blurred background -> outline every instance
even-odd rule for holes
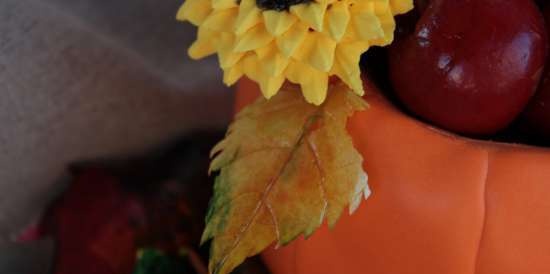
[[[204,265],[205,247],[195,250],[210,189],[211,179],[206,176],[207,154],[211,145],[221,138],[232,113],[233,92],[222,84],[220,71],[214,57],[197,62],[187,58],[186,49],[195,38],[195,28],[188,24],[175,21],[175,15],[183,0],[0,0],[0,180],[0,273],[84,273],[134,273],[199,273]],[[141,264],[164,265],[164,268],[143,272],[134,266]],[[186,267],[178,267],[182,272],[164,272],[181,260]],[[191,189],[200,194],[188,199]],[[95,265],[97,269],[86,267],[87,263]]]

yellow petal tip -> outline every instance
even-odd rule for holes
[[[178,11],[176,16],[178,20],[186,20],[199,26],[198,40],[188,49],[189,56],[195,60],[217,52],[220,64],[224,71],[224,83],[232,86],[243,74],[259,83],[263,94],[267,98],[273,97],[286,79],[299,85],[307,101],[316,105],[322,104],[327,96],[327,79],[332,76],[338,77],[360,96],[364,93],[360,77],[359,62],[360,55],[373,45],[380,46],[389,44],[393,39],[395,24],[394,16],[413,9],[413,0],[385,0],[381,1],[365,0],[318,0],[291,6],[288,11],[267,10],[256,7],[256,0],[242,0],[238,3],[233,0],[187,0]]]

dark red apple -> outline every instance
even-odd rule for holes
[[[532,0],[432,0],[418,22],[414,32],[395,42],[390,49],[390,77],[397,96],[410,111],[442,127],[456,132],[475,135],[492,134],[508,126],[524,108],[534,93],[542,71],[547,51],[547,37],[542,16]]]
[[[421,14],[425,13],[424,12],[427,8],[431,0],[416,0],[412,1],[414,2],[415,9]]]
[[[540,139],[549,142],[550,136],[550,67],[549,60],[546,60],[546,68],[542,79],[536,94],[528,106],[521,121],[521,126],[531,134]],[[547,31],[550,31],[550,6],[547,6],[543,12],[546,23]]]

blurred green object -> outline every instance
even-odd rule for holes
[[[183,252],[178,255],[180,256],[172,256],[164,254],[164,252],[154,249],[143,249],[138,252],[138,259],[135,270],[134,269],[134,274],[192,274],[196,272],[190,267],[187,257]]]

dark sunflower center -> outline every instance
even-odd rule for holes
[[[287,11],[288,11],[291,6],[300,4],[305,3],[311,2],[314,0],[256,0],[257,6],[262,9],[266,10]]]

